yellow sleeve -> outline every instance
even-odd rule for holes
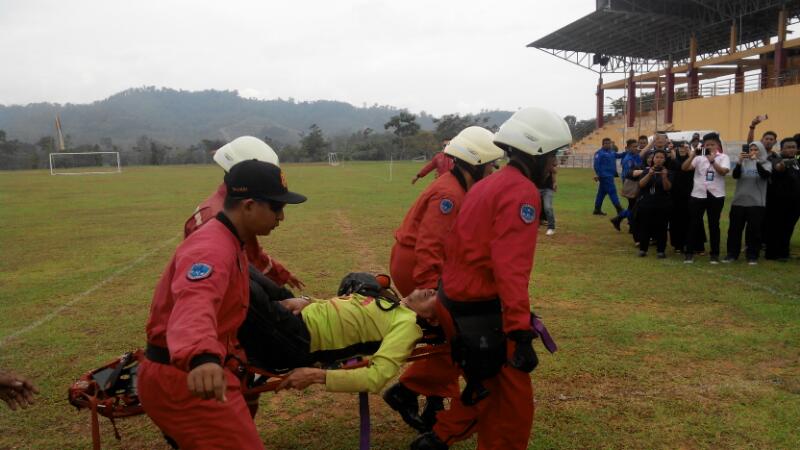
[[[384,314],[393,314],[391,327],[384,337],[378,350],[370,359],[370,364],[366,367],[348,370],[328,370],[326,377],[326,390],[333,392],[366,392],[379,393],[387,382],[397,375],[401,366],[410,355],[416,343],[422,336],[422,331],[416,323],[416,315],[411,311],[403,307],[399,307],[391,312],[380,312]]]

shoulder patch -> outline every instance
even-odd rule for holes
[[[526,203],[521,205],[520,210],[520,217],[524,223],[529,224],[533,223],[536,217],[536,209],[531,205]]]
[[[452,200],[445,198],[440,201],[440,203],[439,208],[441,213],[446,215],[451,213],[454,207],[454,204]]]
[[[186,275],[187,279],[192,281],[196,281],[201,280],[207,278],[212,274],[213,270],[211,265],[204,263],[194,263],[190,268]]]

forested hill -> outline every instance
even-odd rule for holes
[[[188,146],[202,139],[226,140],[241,135],[267,136],[277,144],[295,144],[299,139],[300,133],[307,132],[310,125],[316,124],[329,136],[347,134],[367,128],[380,132],[391,116],[398,114],[399,109],[389,106],[376,105],[365,107],[358,107],[339,101],[296,102],[292,100],[261,100],[241,98],[236,91],[220,91],[210,90],[193,92],[163,88],[146,87],[127,90],[90,104],[62,104],[40,103],[23,106],[0,106],[0,130],[5,130],[9,139],[16,139],[26,142],[37,142],[42,136],[53,136],[55,114],[60,115],[63,130],[70,140],[68,146],[97,143],[110,138],[119,148],[130,148],[142,134],[167,145]],[[481,114],[490,118],[489,124],[500,124],[509,116],[511,112],[498,111]],[[433,117],[422,113],[416,117],[422,129],[434,129]]]

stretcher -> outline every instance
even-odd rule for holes
[[[99,415],[108,418],[112,425],[116,440],[122,440],[115,420],[145,414],[137,393],[136,376],[140,361],[145,357],[142,348],[127,353],[107,364],[84,374],[69,387],[68,394],[69,403],[79,410],[90,410],[93,450],[99,450],[101,446]],[[241,365],[240,374],[245,381],[244,395],[275,391],[289,372],[279,372],[263,368]],[[420,340],[407,360],[413,361],[451,352],[449,346],[439,335],[429,334]],[[369,449],[371,432],[368,396],[367,392],[361,392],[359,397],[360,431],[359,448],[363,450]],[[325,369],[349,370],[367,366],[369,362],[369,355],[358,355],[350,358],[325,365]]]
[[[88,409],[91,414],[91,422],[93,450],[101,450],[99,415],[108,418],[112,424],[116,440],[122,440],[115,421],[145,413],[138,398],[136,379],[139,363],[145,357],[142,348],[125,354],[106,365],[88,372],[83,375],[70,386],[68,393],[68,401],[79,410]],[[243,394],[252,394],[274,391],[289,372],[278,372],[267,369],[243,365],[240,376],[247,382]],[[450,353],[450,348],[441,335],[428,332],[416,345],[407,361],[419,360]],[[370,449],[371,429],[368,396],[367,392],[360,392],[359,397],[360,431],[359,450],[366,450]],[[536,337],[540,338],[546,349],[551,353],[557,350],[555,343],[538,317],[531,313],[531,326]],[[366,366],[370,363],[368,355],[360,355],[325,365],[327,369],[350,370]]]

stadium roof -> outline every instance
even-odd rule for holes
[[[631,69],[641,73],[665,67],[670,58],[676,63],[686,63],[690,56],[690,42],[692,34],[696,35],[698,60],[726,53],[730,45],[731,24],[736,24],[738,32],[738,48],[745,49],[763,45],[763,39],[778,35],[778,12],[785,7],[787,19],[793,24],[800,19],[800,0],[597,0],[597,10],[528,45],[597,72],[610,73],[621,73]],[[604,67],[599,64],[603,57],[608,57]]]

